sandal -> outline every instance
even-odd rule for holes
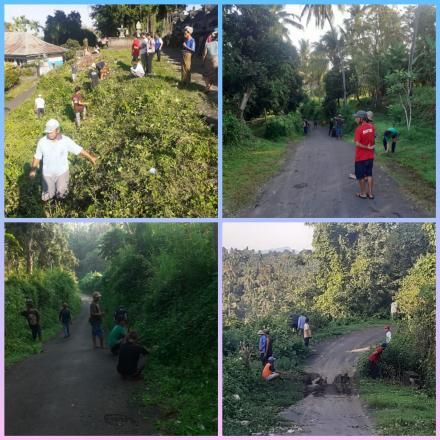
[[[361,193],[357,193],[356,196],[359,198],[363,199],[367,199],[368,197],[366,194],[362,195]]]
[[[371,200],[373,200],[375,198],[373,194],[368,194],[367,197]]]

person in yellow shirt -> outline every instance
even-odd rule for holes
[[[304,343],[307,348],[309,346],[309,342],[312,336],[312,335],[309,322],[309,318],[306,318],[304,326]]]
[[[280,376],[280,373],[276,372],[275,370],[274,361],[277,359],[275,358],[271,356],[272,357],[269,357],[267,362],[263,369],[262,374],[263,379],[267,381],[269,381]]]

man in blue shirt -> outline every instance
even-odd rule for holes
[[[258,331],[259,339],[259,348],[260,358],[264,368],[266,361],[265,356],[266,358],[266,344],[267,340],[266,336],[262,330],[260,330]]]
[[[195,52],[195,40],[192,38],[193,28],[187,25],[184,30],[184,38],[182,56],[182,82],[187,83],[191,83],[191,69],[192,57]]]

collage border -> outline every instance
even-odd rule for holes
[[[222,189],[222,67],[222,16],[223,4],[314,4],[403,4],[436,4],[436,22],[438,26],[440,14],[440,0],[434,2],[425,0],[419,1],[340,1],[320,0],[316,2],[308,1],[281,1],[277,0],[267,1],[217,1],[204,2],[218,5],[219,50],[218,103],[219,120],[218,127],[218,215],[214,218],[176,218],[156,219],[106,218],[90,219],[86,218],[68,219],[33,218],[29,219],[17,218],[4,218],[4,106],[0,107],[0,132],[2,133],[0,171],[0,222],[1,226],[0,239],[0,264],[1,268],[0,281],[1,288],[0,314],[4,317],[4,232],[6,223],[24,223],[39,222],[56,223],[89,222],[106,223],[129,222],[156,223],[217,223],[218,227],[218,436],[203,436],[198,438],[217,438],[222,435],[222,251],[223,223],[236,222],[265,222],[269,223],[284,222],[308,222],[312,223],[335,222],[357,222],[361,223],[370,222],[380,223],[384,222],[407,223],[432,222],[436,224],[440,216],[439,171],[440,162],[439,155],[436,153],[436,218],[323,218],[223,218]],[[157,1],[115,0],[101,1],[79,0],[75,1],[61,0],[28,0],[22,1],[0,0],[0,21],[4,24],[4,9],[6,5],[31,5],[35,4],[54,5],[121,4],[176,4],[170,0]],[[0,439],[4,437],[4,393],[5,387],[4,374],[0,375],[0,387],[3,397],[0,401]],[[4,373],[4,319],[0,319],[0,368]],[[385,438],[389,440],[417,437],[399,436],[353,436],[344,438],[364,440]],[[436,377],[440,379],[440,344],[438,338],[439,334],[436,329]],[[2,63],[0,69],[0,98],[4,103],[4,68]],[[440,92],[436,86],[436,128],[440,126],[439,104]],[[72,438],[91,439],[108,437],[102,436],[51,436],[50,439]],[[343,437],[335,436],[309,436],[301,438],[316,439],[339,439]],[[139,436],[135,438],[170,438],[181,439],[182,436]],[[440,51],[436,50],[436,74],[439,72]],[[439,234],[436,230],[436,252],[440,254]],[[224,438],[251,439],[251,436],[225,436]],[[4,54],[4,38],[0,38],[0,53]],[[438,398],[436,404],[437,421],[439,420],[440,406]],[[438,309],[438,301],[436,301],[437,307],[436,313],[437,323],[440,323],[440,313]],[[436,152],[439,152],[439,137],[436,131]],[[440,283],[437,276],[436,285],[436,292],[440,291]],[[440,35],[437,30],[436,47],[439,47]],[[427,439],[440,438],[438,434],[422,438]],[[439,273],[440,263],[436,259],[436,273]],[[184,4],[197,5],[204,3],[192,1]],[[439,380],[437,380],[436,391],[438,396],[440,389]],[[269,436],[276,439],[287,438],[284,436]],[[28,436],[19,438],[36,438]],[[292,436],[288,438],[300,438]]]

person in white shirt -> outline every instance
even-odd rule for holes
[[[147,60],[145,72],[146,75],[149,75],[153,73],[153,61],[154,55],[156,51],[155,45],[155,41],[151,34],[147,34]]]
[[[36,113],[38,118],[40,118],[44,115],[45,101],[40,93],[37,98],[35,100],[35,113]]]
[[[49,119],[46,124],[44,132],[47,134],[38,141],[36,152],[33,159],[29,176],[33,180],[35,177],[41,160],[43,160],[42,175],[42,200],[46,202],[56,197],[62,199],[67,196],[69,188],[69,171],[68,152],[85,157],[94,164],[96,163],[96,157],[78,145],[69,137],[61,134],[59,121],[53,119]]]
[[[135,76],[138,77],[143,77],[145,76],[145,72],[141,63],[140,60],[138,60],[135,66],[130,68],[131,73]]]
[[[139,50],[141,62],[144,70],[146,73],[147,67],[147,51],[148,43],[147,34],[144,32],[141,33],[141,37],[140,52]]]
[[[386,334],[385,336],[386,340],[385,338],[385,342],[387,345],[391,342],[392,336],[392,335],[391,331],[390,326],[385,326]]]

